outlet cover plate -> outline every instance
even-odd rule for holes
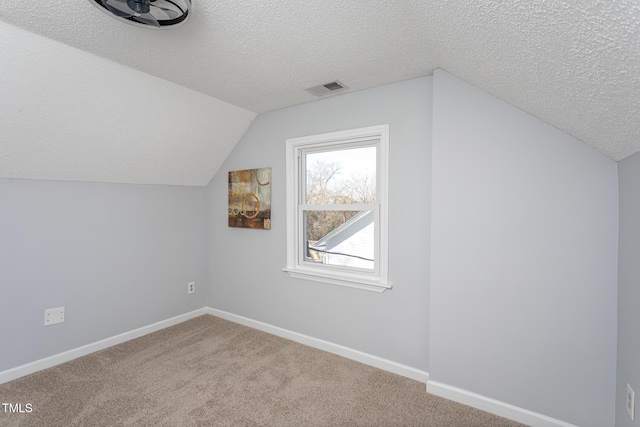
[[[188,294],[191,294],[195,292],[195,282],[188,282]]]
[[[64,307],[59,307],[57,308],[45,309],[44,326],[48,326],[64,322]]]

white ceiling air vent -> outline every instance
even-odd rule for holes
[[[191,13],[191,0],[88,0],[96,7],[111,16],[122,21],[138,26],[157,29],[172,28],[182,24],[187,20]]]
[[[305,89],[305,90],[318,97],[344,90],[349,88],[337,80],[332,82],[312,87]]]

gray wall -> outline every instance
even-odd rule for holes
[[[618,356],[617,371],[616,426],[623,427],[640,426],[640,287],[639,283],[640,269],[640,153],[627,158],[618,163],[619,181],[619,207],[620,211],[619,232],[618,293]],[[627,382],[631,385],[636,394],[636,410],[635,421],[631,420],[625,408]]]
[[[0,179],[0,334],[2,341],[0,355],[0,371],[11,368],[182,314],[204,306],[206,289],[204,224],[205,188],[108,184]],[[44,327],[44,309],[65,306],[65,323]],[[196,281],[200,288],[195,294],[186,295],[187,281]]]
[[[615,163],[574,139],[438,69],[433,76],[331,98],[259,115],[207,188],[40,181],[0,180],[0,332],[2,336],[0,371],[14,367],[182,314],[206,305],[328,341],[430,372],[431,379],[582,426],[609,426],[614,418],[616,335],[617,181]],[[390,123],[390,276],[395,288],[381,294],[291,278],[281,270],[286,264],[284,171],[286,138]],[[636,155],[620,163],[620,212],[618,402],[615,410],[618,426],[632,426],[624,410],[624,388],[628,382],[640,390],[640,351],[636,255],[640,252],[634,224],[640,210],[634,184],[640,180],[640,158]],[[227,172],[233,170],[272,166],[272,227],[270,231],[227,228]],[[45,328],[42,324],[44,308],[66,306],[66,323]],[[196,295],[186,295],[186,281],[197,281]],[[432,111],[434,122],[432,167]]]
[[[208,191],[208,226],[210,281],[209,306],[355,349],[423,370],[428,368],[427,333],[428,329],[427,302],[428,295],[431,153],[431,102],[432,78],[428,77],[327,99],[259,115],[210,184]],[[285,206],[285,139],[380,124],[390,124],[390,278],[395,288],[381,294],[292,278],[282,270],[286,263]],[[272,229],[268,231],[227,227],[227,171],[272,166]]]
[[[439,69],[434,75],[432,256],[430,309],[430,380],[454,386],[578,425],[598,427],[611,426],[614,418],[616,339],[617,189],[617,163],[575,139]]]

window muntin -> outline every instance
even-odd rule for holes
[[[293,276],[371,290],[382,291],[390,287],[387,276],[388,248],[387,190],[388,170],[388,125],[372,127],[287,140],[287,233],[288,253],[286,270]]]

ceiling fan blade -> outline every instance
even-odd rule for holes
[[[115,15],[119,17],[128,18],[134,15],[132,10],[128,7],[126,3],[118,0],[102,0],[102,5],[108,10]]]
[[[143,14],[133,14],[132,19],[140,23],[156,27],[156,28],[160,28],[160,25],[157,19],[150,13],[147,13]]]
[[[191,10],[191,0],[90,0],[91,3],[103,12],[120,20],[128,23],[143,27],[159,29],[175,27],[182,24],[189,18]]]
[[[156,9],[160,9],[164,13],[171,19],[175,19],[181,15],[182,14],[174,10],[158,6],[152,3],[151,2],[150,6],[155,8]]]

